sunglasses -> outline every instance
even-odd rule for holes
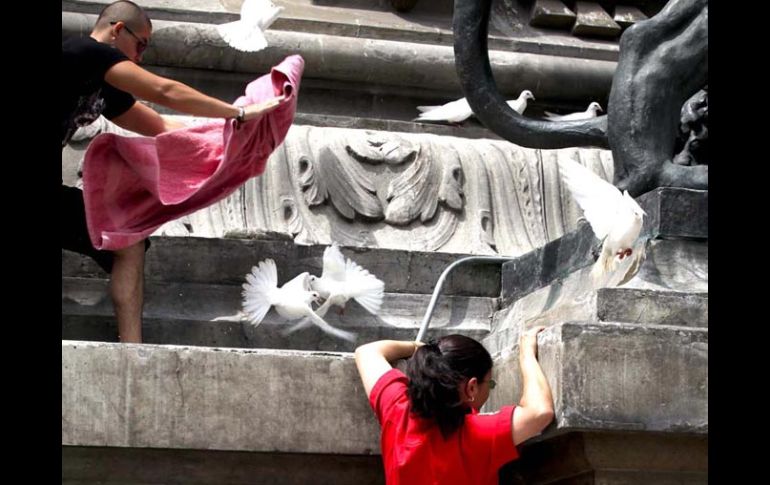
[[[490,379],[488,382],[489,386],[490,391],[491,390],[495,389],[497,383],[496,382],[494,379]]]
[[[124,28],[129,34],[135,38],[137,42],[136,47],[137,55],[141,55],[148,46],[148,41],[143,40],[138,36],[124,23]],[[110,22],[110,25],[114,25],[118,22]]]

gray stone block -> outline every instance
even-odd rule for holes
[[[63,446],[62,451],[62,485],[106,484],[135,485],[160,484],[183,485],[295,485],[332,483],[336,485],[385,484],[382,460],[380,456],[295,453],[243,452],[200,450],[97,447],[83,447]]]
[[[666,238],[689,238],[708,239],[708,191],[677,188],[661,187],[640,197],[638,201],[647,214],[643,233],[649,234],[653,237]]]
[[[565,29],[571,27],[576,18],[576,14],[559,0],[536,0],[532,7],[530,18],[529,25],[533,26],[560,29]]]
[[[578,1],[574,4],[577,17],[572,30],[573,35],[584,36],[615,38],[621,33],[621,28],[607,13],[597,2]]]
[[[548,327],[539,338],[539,360],[553,392],[556,419],[543,438],[556,434],[573,431],[661,432],[666,433],[704,435],[708,433],[708,329],[664,325],[654,326],[614,323],[569,322]],[[491,410],[518,399],[521,388],[518,364],[518,345],[496,355],[493,376],[499,384],[487,404]]]
[[[352,354],[100,343],[62,341],[62,446],[82,446],[302,453],[373,455],[379,453],[379,428],[356,372]]]
[[[522,450],[521,458],[505,467],[501,474],[501,483],[525,483],[529,485],[554,484],[602,484],[621,485],[640,484],[692,485],[708,483],[708,438],[704,436],[650,433],[572,432],[545,440],[532,439]]]
[[[703,242],[683,240],[652,240],[648,247],[647,257],[635,277],[623,286],[632,288],[662,290],[668,290],[693,293],[708,293],[708,244]]]
[[[686,293],[669,291],[649,290],[630,288],[603,288],[597,291],[596,306],[596,320],[601,321],[703,327],[708,327],[708,293]]]
[[[620,27],[624,29],[635,23],[646,20],[649,18],[637,8],[632,6],[624,5],[617,5],[615,7],[613,19]]]
[[[502,304],[505,306],[531,292],[548,285],[593,262],[592,251],[598,244],[590,225],[584,223],[579,225],[578,229],[546,244],[542,247],[529,252],[502,266],[501,282],[502,290]]]

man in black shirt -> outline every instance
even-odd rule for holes
[[[136,97],[191,115],[218,118],[235,118],[243,122],[273,110],[283,98],[277,97],[262,103],[240,107],[210,97],[182,83],[158,76],[138,66],[151,38],[152,24],[145,12],[133,2],[120,0],[109,5],[101,12],[89,37],[68,39],[62,42],[61,136],[62,150],[78,127],[87,125],[103,115],[119,126],[145,136],[152,136],[184,125],[160,114],[146,105],[135,101]],[[141,326],[143,299],[144,253],[148,245],[145,241],[114,252],[96,250],[91,244],[87,229],[82,191],[62,185],[62,248],[88,255],[111,275],[110,288],[121,342],[141,343]]]

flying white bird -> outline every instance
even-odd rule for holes
[[[545,112],[545,118],[550,121],[572,121],[592,118],[596,117],[598,112],[603,110],[602,109],[598,102],[591,102],[585,111],[563,115],[559,115],[546,111]]]
[[[647,245],[650,240],[648,237],[640,237],[632,250],[632,255],[623,259],[613,273],[613,276],[603,285],[610,287],[621,286],[630,281],[639,271],[646,258]]]
[[[247,283],[243,283],[243,309],[252,324],[259,325],[271,306],[275,307],[277,313],[288,320],[306,319],[319,327],[326,333],[351,342],[355,342],[355,334],[333,327],[314,312],[311,307],[311,303],[317,301],[320,297],[319,293],[310,289],[310,273],[301,273],[280,288],[277,287],[277,272],[275,262],[271,259],[267,259],[253,267],[250,273],[246,275]]]
[[[418,106],[417,109],[422,113],[413,121],[446,121],[454,123],[459,123],[465,120],[474,114],[465,97],[461,99],[447,103],[441,106]],[[508,100],[507,104],[521,115],[526,108],[528,99],[535,100],[533,94],[528,90],[523,90],[516,100]]]
[[[337,244],[333,244],[325,249],[323,257],[323,269],[321,278],[310,275],[310,285],[313,290],[318,292],[326,301],[318,310],[319,315],[324,315],[328,306],[335,305],[343,307],[350,298],[354,299],[370,313],[375,314],[379,312],[383,299],[384,283],[365,269],[350,259],[344,257]]]
[[[600,255],[591,271],[591,276],[596,286],[601,286],[611,279],[612,274],[617,268],[619,263],[634,253],[634,247],[640,248],[636,243],[642,227],[643,218],[646,214],[626,190],[622,193],[617,188],[577,162],[562,159],[559,164],[559,170],[568,189],[581,208],[596,237],[603,241]],[[634,265],[637,271],[643,254],[634,256],[637,260]]]
[[[217,29],[221,37],[232,47],[238,50],[248,52],[256,52],[268,46],[264,33],[280,14],[284,7],[275,6],[270,0],[244,0],[241,9],[241,18],[237,21],[218,25]]]
[[[349,299],[355,299],[364,309],[373,314],[377,314],[380,309],[384,294],[384,283],[365,269],[350,259],[344,257],[337,244],[333,244],[325,249],[323,257],[323,269],[321,278],[311,275],[309,279],[310,287],[326,300],[315,312],[320,316],[324,316],[331,305],[336,305],[343,308]],[[287,329],[285,333],[290,333],[306,326],[307,322],[302,321]]]

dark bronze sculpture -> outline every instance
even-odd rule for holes
[[[621,35],[618,65],[614,76],[606,115],[591,119],[567,122],[549,122],[525,118],[509,108],[496,86],[490,67],[487,45],[487,37],[491,0],[455,0],[453,23],[456,68],[465,95],[475,114],[487,127],[505,139],[525,147],[547,149],[582,146],[608,147],[612,150],[615,168],[615,185],[636,196],[660,186],[672,186],[699,189],[708,188],[708,165],[674,163],[680,129],[680,111],[685,102],[708,84],[708,0],[672,0],[654,17],[631,26]]]
[[[681,130],[683,145],[681,150],[674,158],[674,163],[682,165],[708,164],[708,92],[706,87],[695,94],[682,106],[681,117]]]

